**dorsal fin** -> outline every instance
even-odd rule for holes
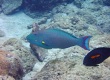
[[[78,38],[73,35],[69,33],[64,31],[57,28],[54,28],[54,30],[62,32],[67,34],[73,37],[74,38]]]

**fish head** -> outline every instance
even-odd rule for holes
[[[37,37],[33,34],[32,33],[30,34],[26,37],[27,41],[31,44],[37,44],[39,43],[35,41],[37,41]]]
[[[35,45],[43,48],[50,49],[50,48],[43,39],[43,36],[42,36],[35,34],[31,34],[33,33],[29,34],[26,38],[27,40],[30,44],[34,44]]]

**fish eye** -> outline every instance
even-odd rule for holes
[[[41,43],[46,46],[50,46],[44,42],[46,41],[42,41]]]
[[[45,44],[44,40],[43,42],[42,40],[42,44]]]

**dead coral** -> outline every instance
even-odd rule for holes
[[[12,76],[16,79],[20,79],[23,75],[23,69],[20,58],[16,55],[5,51],[0,50],[0,75],[8,75]]]
[[[30,49],[29,49],[24,46],[23,45],[21,41],[15,38],[12,38],[4,42],[3,46],[2,46],[4,50],[5,50],[9,51],[18,55],[22,61],[24,70],[25,74],[26,73],[32,70],[33,67],[37,60],[32,54],[31,55]]]
[[[8,71],[8,69],[10,64],[6,58],[7,57],[3,55],[5,55],[5,52],[4,51],[0,51],[0,75],[4,75],[8,74],[9,69]]]

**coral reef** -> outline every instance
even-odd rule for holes
[[[73,1],[71,0],[50,0],[52,1],[48,0],[47,1],[41,0],[36,0],[38,1],[34,0],[29,1],[31,0],[24,0],[24,4],[23,2],[24,5],[23,6],[28,10],[32,12],[34,12],[38,10],[39,11],[47,10],[53,7],[58,4],[65,2],[68,2],[66,3],[71,2]]]
[[[39,14],[40,15],[41,14],[42,16],[42,11],[44,13],[46,11],[52,9],[57,5],[64,3],[63,5],[67,5],[69,3],[74,3],[72,4],[78,8],[83,8],[85,3],[88,4],[86,3],[90,3],[97,4],[93,6],[101,5],[105,5],[110,6],[109,1],[110,0],[88,0],[90,1],[84,0],[50,0],[52,1],[48,0],[47,1],[41,0],[36,0],[38,1],[34,0],[18,0],[20,1],[14,0],[0,0],[0,6],[1,6],[4,13],[5,14],[10,14],[14,12],[15,12],[20,9],[21,6],[23,8],[25,13],[31,16],[33,16]],[[94,7],[97,8],[93,10],[98,10],[98,7]],[[38,13],[41,12],[40,14]]]
[[[44,15],[42,15],[43,17],[39,19],[40,20],[36,22],[41,26],[47,26],[49,28],[51,27],[58,28],[58,27],[66,29],[71,29],[74,34],[79,33],[83,35],[89,34],[87,35],[101,34],[99,33],[95,33],[97,32],[96,29],[100,31],[98,32],[106,33],[110,33],[110,29],[109,22],[110,22],[109,17],[110,17],[109,15],[110,11],[108,6],[105,6],[100,3],[101,4],[97,3],[100,1],[95,1],[93,0],[89,1],[87,0],[83,2],[82,7],[81,9],[77,7],[73,4],[61,5],[57,6],[54,8],[53,9],[51,13],[47,13]],[[93,34],[92,30],[91,32],[87,29],[90,29],[95,30]],[[89,4],[90,4],[90,6],[86,5]],[[81,31],[82,33],[78,32]]]
[[[0,65],[0,75],[4,74],[2,75],[8,74],[9,70],[8,68],[10,64],[7,60],[8,59],[4,59],[7,58],[2,55],[6,53],[2,51],[0,51],[0,56],[1,54],[0,59],[1,59],[0,62],[1,60]],[[4,68],[4,69],[3,70],[3,68]]]
[[[60,4],[66,3],[70,3],[74,1],[70,0],[50,0],[52,1],[48,0],[47,1],[41,0],[36,0],[38,1],[34,0],[29,1],[31,0],[24,0],[23,3],[23,5],[22,5],[24,9],[25,14],[26,14],[31,17],[34,18],[36,18],[36,16],[40,16],[39,17],[43,16],[47,16],[48,12],[50,11],[56,6]]]
[[[82,66],[82,62],[83,58],[78,56],[74,56],[72,57],[66,57],[58,59],[53,60],[47,63],[41,71],[42,72],[37,73],[32,80],[37,80],[37,79],[42,80],[46,79],[44,80],[73,80],[71,79],[78,80],[100,80],[98,79],[103,80],[105,77],[105,79],[110,76],[106,74],[110,74],[110,72],[108,68],[103,65],[102,65],[98,67],[87,67],[83,65]]]
[[[22,45],[21,41],[15,38],[12,38],[4,42],[3,46],[2,47],[3,50],[6,50],[11,52],[14,53],[19,56],[22,61],[23,67],[24,72],[26,73],[32,70],[33,67],[37,60],[31,53],[30,50]]]
[[[9,75],[15,78],[16,79],[21,79],[22,75],[23,77],[24,72],[23,71],[23,67],[20,59],[17,55],[4,51],[0,50],[0,75]]]

